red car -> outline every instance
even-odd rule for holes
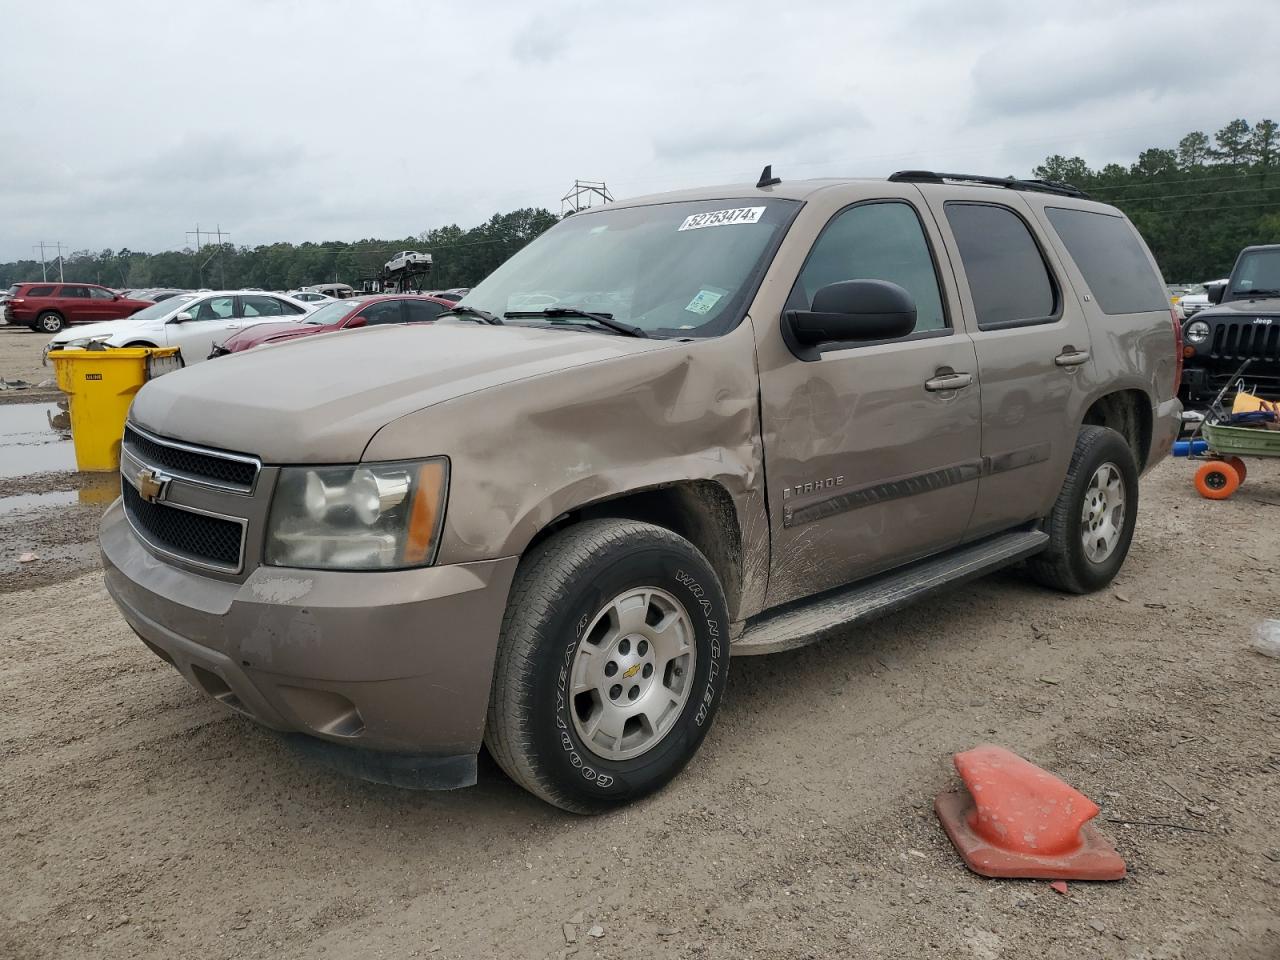
[[[299,321],[256,324],[235,334],[219,345],[215,345],[210,358],[243,351],[267,343],[276,343],[316,334],[376,325],[428,322],[433,320],[441,313],[454,307],[456,303],[440,297],[416,295],[389,295],[343,299],[326,304]]]
[[[55,334],[69,324],[97,322],[124,318],[143,308],[151,306],[151,302],[125,298],[100,285],[85,283],[32,282],[15,284],[8,289],[9,298],[4,307],[4,317],[9,323],[25,325],[37,332]]]

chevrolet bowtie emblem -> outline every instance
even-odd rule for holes
[[[152,503],[160,499],[163,494],[168,478],[151,469],[141,469],[136,476],[135,486],[142,499],[148,503]]]

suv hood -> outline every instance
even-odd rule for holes
[[[1195,315],[1196,320],[1208,321],[1225,318],[1239,321],[1240,315],[1271,316],[1280,314],[1280,298],[1269,297],[1252,300],[1233,300],[1198,311]]]
[[[268,463],[357,462],[375,432],[394,419],[454,398],[505,383],[670,347],[674,341],[638,339],[595,332],[439,321],[433,324],[363,328],[256,348],[168,374],[148,383],[136,396],[129,417],[160,436],[258,456]]]

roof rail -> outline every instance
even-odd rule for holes
[[[1009,177],[1004,178],[970,174],[944,173],[922,170],[906,170],[893,173],[887,179],[892,182],[941,183],[948,181],[970,182],[1016,190],[1047,193],[1084,199],[1091,199],[1085,192],[1069,184],[1056,181],[1037,179],[1020,179]]]

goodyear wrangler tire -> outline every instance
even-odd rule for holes
[[[1125,561],[1133,536],[1138,508],[1139,476],[1133,454],[1124,437],[1112,429],[1089,425],[1080,430],[1064,484],[1044,527],[1050,538],[1046,551],[1029,559],[1028,572],[1041,584],[1064,592],[1080,594],[1096,591],[1110,583]]]
[[[604,519],[584,522],[547,539],[522,560],[512,587],[500,638],[485,735],[489,751],[510,778],[546,801],[573,813],[601,813],[660,789],[680,771],[701,745],[723,696],[729,661],[728,617],[722,589],[709,563],[691,543],[664,528],[633,521]]]

